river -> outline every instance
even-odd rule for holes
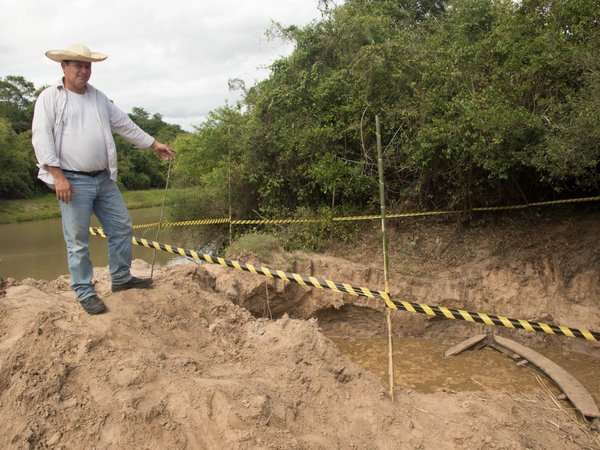
[[[62,235],[62,230],[60,218],[0,225],[0,278],[6,279],[10,277],[20,280],[26,278],[31,278],[45,280],[52,280],[68,272],[65,244]],[[108,264],[107,247],[106,239],[95,236],[90,236],[90,254],[94,266],[104,266]],[[160,207],[129,210],[134,224],[154,223],[159,221],[160,213]],[[161,231],[159,241],[177,246],[181,245],[177,240],[181,230],[174,228],[165,228]],[[143,259],[151,264],[154,250],[134,245],[133,254],[134,259]],[[134,235],[155,241],[156,235],[156,227],[151,228],[134,230]],[[161,265],[179,257],[165,252],[157,251],[155,263]],[[97,220],[93,217],[93,226],[99,226]]]

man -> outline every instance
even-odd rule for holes
[[[85,45],[77,44],[65,50],[49,50],[45,56],[56,62],[60,62],[64,76],[58,84],[45,89],[36,101],[32,126],[32,141],[38,162],[39,171],[38,177],[54,190],[60,205],[64,237],[68,255],[68,265],[71,276],[71,286],[84,310],[90,314],[98,314],[106,311],[106,306],[97,295],[92,281],[93,269],[89,254],[89,228],[91,213],[96,215],[108,237],[109,265],[113,292],[133,288],[149,288],[153,279],[133,277],[130,272],[132,256],[132,224],[124,202],[115,181],[117,174],[117,157],[112,132],[116,132],[138,148],[151,148],[165,160],[175,157],[175,151],[168,146],[157,141],[141,129],[100,91],[89,84],[92,63],[105,60],[107,56],[100,53],[91,52]]]

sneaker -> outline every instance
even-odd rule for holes
[[[139,278],[132,276],[130,280],[123,284],[117,284],[119,285],[112,284],[111,289],[114,293],[115,292],[128,289],[137,288],[148,288],[152,286],[153,282],[152,278]]]
[[[106,311],[107,308],[100,298],[96,295],[91,296],[84,299],[78,299],[79,302],[88,314],[93,315],[100,314]]]

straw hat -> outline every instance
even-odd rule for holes
[[[100,53],[92,52],[89,48],[82,44],[76,44],[69,47],[65,50],[49,50],[44,54],[53,61],[60,62],[67,60],[90,62],[99,62],[105,60],[108,56]]]

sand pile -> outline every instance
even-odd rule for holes
[[[501,448],[507,449],[538,448],[598,448],[598,436],[572,413],[565,414],[547,395],[521,396],[489,392],[420,394],[398,386],[394,403],[387,398],[387,387],[381,379],[350,362],[320,330],[318,320],[297,320],[284,315],[275,320],[259,318],[232,302],[219,286],[219,273],[228,269],[193,265],[159,268],[153,289],[110,293],[106,268],[96,269],[97,290],[109,308],[109,313],[91,318],[76,304],[65,276],[51,282],[28,280],[7,283],[0,298],[0,449],[46,448],[147,449],[347,449],[441,448],[446,449]],[[252,274],[235,275],[239,289],[246,279],[249,286],[257,282]],[[149,273],[148,266],[137,260],[133,269],[137,276]],[[262,289],[248,288],[258,300]]]

